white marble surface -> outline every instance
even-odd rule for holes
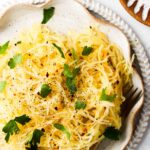
[[[130,16],[124,9],[121,5],[119,1],[120,0],[96,0],[103,4],[109,8],[110,8],[122,17],[132,28],[141,40],[146,50],[149,57],[150,59],[150,27],[144,25],[140,23]],[[144,138],[141,143],[137,149],[138,150],[150,150],[150,127],[149,127],[144,137]]]

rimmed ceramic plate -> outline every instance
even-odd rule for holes
[[[100,29],[101,30],[108,35],[109,39],[120,47],[124,56],[127,61],[130,61],[131,57],[130,56],[130,48],[128,40],[124,34],[119,29],[112,25],[101,20],[97,19],[90,14],[80,3],[75,0],[53,0],[48,3],[45,3],[45,5],[41,5],[43,1],[39,1],[40,5],[34,3],[34,5],[28,3],[30,2],[26,0],[23,4],[18,5],[17,0],[15,3],[11,3],[10,7],[7,7],[10,9],[4,10],[4,11],[0,13],[0,43],[2,43],[8,40],[14,38],[17,33],[18,32],[26,27],[30,26],[35,23],[40,23],[42,19],[43,8],[41,7],[47,7],[52,6],[56,9],[54,17],[47,23],[48,26],[55,31],[61,33],[66,33],[70,30],[74,30],[78,32],[82,31],[83,29],[93,25],[98,24]],[[110,150],[120,150],[124,149],[130,140],[133,132],[134,124],[134,119],[136,116],[143,103],[144,98],[142,96],[141,98],[135,105],[126,119],[126,121],[124,125],[124,130],[120,140],[116,142],[112,142],[108,141],[109,143],[108,145],[107,141],[100,143],[97,149]],[[142,81],[140,77],[136,71],[134,71],[133,78],[133,84],[144,92],[143,87]],[[38,6],[38,9],[37,7],[33,6]]]

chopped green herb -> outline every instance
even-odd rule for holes
[[[3,90],[5,89],[7,83],[5,82],[7,81],[0,81],[0,93],[4,91]]]
[[[19,65],[22,61],[22,55],[20,54],[15,55],[12,59],[11,57],[8,63],[8,65],[10,68],[11,69],[15,68],[18,63]]]
[[[11,69],[15,68],[16,65],[14,59],[12,58],[11,57],[8,63],[8,65],[10,68]]]
[[[86,103],[80,100],[77,100],[75,103],[75,109],[85,109],[86,107]]]
[[[33,131],[32,139],[27,143],[30,145],[30,148],[26,148],[29,150],[38,150],[38,145],[40,142],[41,136],[45,135],[44,134],[42,130],[36,129]]]
[[[9,45],[9,41],[6,42],[6,43],[1,46],[0,47],[0,54],[4,54],[6,50],[7,50]]]
[[[15,43],[15,46],[19,45],[20,43],[21,45],[21,41],[19,41]]]
[[[30,121],[31,119],[30,120],[29,116],[25,115],[23,115],[19,117],[16,117],[14,120],[19,123],[23,125],[24,125]]]
[[[54,127],[59,130],[60,130],[65,133],[68,139],[70,139],[71,135],[68,131],[62,124],[56,123],[55,125],[54,123]]]
[[[116,95],[107,95],[106,93],[106,89],[107,88],[103,89],[101,95],[100,100],[107,101],[108,101],[112,102],[116,97]]]
[[[64,69],[63,73],[66,78],[66,84],[72,95],[73,94],[77,91],[77,90],[75,77],[79,74],[80,70],[80,68],[74,68],[73,71],[71,69],[68,64],[64,64]]]
[[[63,73],[65,77],[72,78],[73,78],[73,74],[71,70],[71,69],[68,64],[64,64],[64,69]]]
[[[22,62],[22,55],[20,54],[18,54],[14,56],[14,60],[16,64],[18,64]]]
[[[45,98],[51,93],[51,89],[48,84],[43,84],[41,87],[40,96],[44,98]]]
[[[15,134],[20,131],[20,130],[17,125],[17,124],[14,120],[10,120],[4,127],[2,130],[5,134],[6,133],[5,139],[7,143],[8,142],[11,135],[13,135],[15,132]]]
[[[24,115],[23,115],[19,117],[17,117],[13,120],[11,120],[6,124],[2,130],[5,134],[6,133],[5,139],[7,143],[8,142],[11,135],[16,134],[20,131],[20,130],[16,122],[21,123],[19,124],[25,125],[25,123],[29,122],[31,120],[28,116]]]
[[[54,43],[53,44],[53,45],[56,49],[57,47],[57,49],[61,55],[62,58],[65,58],[64,54],[61,48],[62,47],[60,47]]]
[[[71,94],[74,94],[77,90],[76,84],[76,80],[73,78],[66,78],[66,84]]]
[[[93,48],[91,47],[85,46],[83,49],[82,54],[83,56],[87,56],[92,52]]]
[[[54,14],[55,10],[55,8],[53,7],[49,7],[51,8],[45,9],[43,11],[43,17],[42,24],[46,24],[49,20],[50,19],[51,19]]]
[[[78,68],[74,68],[73,71],[73,77],[75,77],[79,74],[80,70],[79,66]]]
[[[72,48],[72,55],[74,60],[77,60],[78,59],[77,55],[74,48],[73,50]]]
[[[113,127],[109,127],[105,130],[104,135],[104,136],[112,140],[119,140],[120,135],[120,131],[116,129]]]

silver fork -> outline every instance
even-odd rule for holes
[[[126,92],[124,93],[125,99],[125,100],[122,105],[121,108],[121,114],[122,118],[126,118],[127,117],[131,110],[138,101],[142,96],[143,94],[142,90],[139,90],[136,86],[135,88],[132,84],[132,86],[125,86]]]

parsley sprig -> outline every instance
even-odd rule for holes
[[[55,128],[61,131],[66,134],[67,138],[70,139],[71,135],[69,131],[61,124],[57,123],[55,123],[54,126]]]
[[[21,116],[14,118],[16,119],[11,120],[3,127],[2,131],[5,133],[6,133],[5,139],[7,143],[8,142],[11,135],[16,134],[20,131],[20,130],[17,124],[18,123],[22,125],[24,125],[30,121],[31,120],[27,115],[23,115]]]
[[[51,89],[49,85],[47,84],[43,84],[41,87],[40,95],[42,98],[46,98],[51,92]]]
[[[46,24],[52,17],[54,15],[55,9],[54,7],[49,7],[51,8],[45,9],[43,11],[43,17],[42,24]]]
[[[0,93],[3,92],[6,86],[7,82],[5,81],[0,81]]]
[[[11,57],[8,63],[9,68],[10,66],[10,69],[14,69],[16,66],[17,65],[21,63],[22,61],[22,55],[20,54],[15,55],[12,59]]]
[[[78,57],[74,48],[72,50],[72,55],[74,60],[78,60]]]
[[[9,44],[9,41],[8,41],[1,46],[0,47],[0,54],[4,54],[8,48]]]
[[[38,145],[40,142],[41,136],[45,135],[44,134],[42,130],[36,129],[33,131],[32,138],[31,140],[26,143],[29,144],[29,147],[27,147],[27,150],[38,150]]]
[[[100,100],[105,101],[113,102],[111,101],[115,100],[116,96],[116,94],[112,95],[108,95],[106,92],[106,87],[104,90],[103,88],[100,98]]]
[[[65,58],[65,56],[61,48],[62,47],[60,47],[54,43],[53,42],[53,46],[58,50],[61,55],[62,58]]]
[[[86,107],[86,103],[84,101],[78,100],[75,102],[75,109],[80,109],[78,110],[82,109],[85,109]]]
[[[92,47],[84,46],[82,53],[83,56],[88,56],[93,50],[93,48]]]
[[[64,69],[63,73],[66,78],[66,84],[71,94],[73,94],[77,91],[76,82],[76,77],[79,73],[80,72],[80,68],[75,68],[72,70],[69,66],[68,64],[64,64]]]
[[[110,127],[106,128],[106,129],[104,133],[104,136],[112,140],[119,140],[120,135],[120,131],[119,130],[114,128],[115,127]]]

